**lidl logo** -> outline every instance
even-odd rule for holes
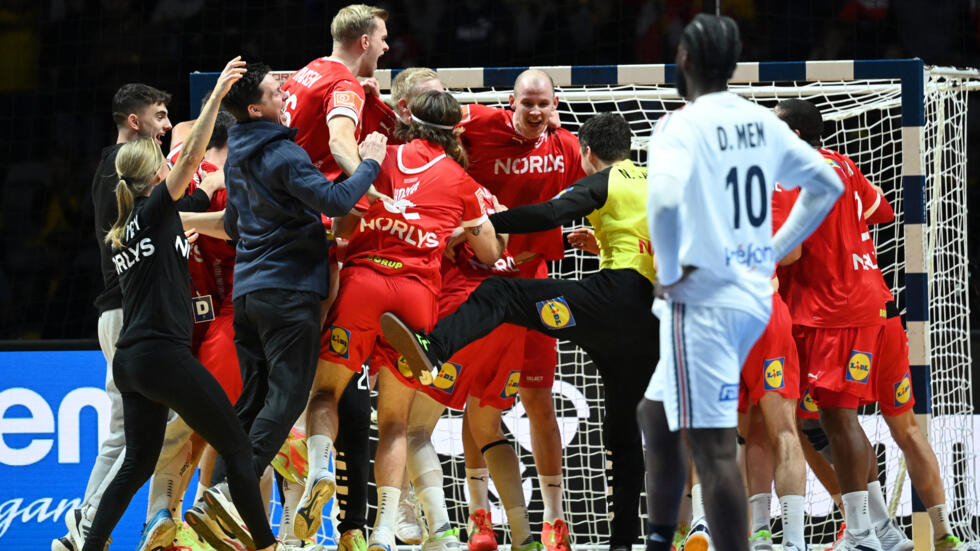
[[[894,399],[895,407],[899,408],[909,403],[912,395],[911,392],[912,391],[911,386],[910,377],[907,372],[899,382],[894,385]]]
[[[345,359],[349,359],[349,345],[350,333],[351,332],[340,326],[332,325],[330,331],[330,343],[329,345],[331,352]]]
[[[462,370],[462,366],[458,364],[450,362],[446,362],[442,366],[431,386],[447,393],[452,393],[459,376]]]
[[[563,297],[556,298],[537,302],[536,305],[542,322],[547,328],[554,329],[560,329],[576,325],[574,318],[567,303]]]
[[[764,390],[768,391],[781,389],[785,387],[784,378],[784,357],[780,357],[767,360],[764,363]]]
[[[510,371],[507,381],[500,395],[501,398],[511,398],[517,395],[521,375],[521,371]]]
[[[801,400],[799,405],[800,409],[806,412],[813,413],[817,413],[819,410],[818,406],[814,400],[812,396],[811,392],[809,388],[807,388]]]
[[[866,384],[869,378],[873,354],[866,352],[852,350],[846,371],[846,380]]]

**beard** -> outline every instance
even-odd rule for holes
[[[688,97],[688,88],[687,84],[686,77],[682,69],[678,65],[676,76],[676,88],[680,96],[681,96],[686,100]]]

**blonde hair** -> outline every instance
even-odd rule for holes
[[[331,23],[330,31],[335,44],[346,45],[358,40],[362,35],[369,34],[376,29],[376,18],[386,21],[389,13],[383,9],[361,4],[353,4],[343,8],[336,14]]]
[[[415,94],[412,93],[417,85],[432,80],[439,80],[438,74],[432,69],[421,67],[411,67],[405,69],[396,76],[391,86],[391,98],[394,103],[404,99],[411,102]]]
[[[124,144],[118,151],[115,161],[116,171],[120,179],[115,188],[118,210],[117,219],[106,234],[105,242],[115,248],[122,248],[124,232],[134,206],[135,197],[143,195],[153,184],[157,173],[165,159],[159,146],[152,138],[145,137]]]

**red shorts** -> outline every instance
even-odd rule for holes
[[[242,393],[242,384],[241,373],[234,341],[233,319],[234,315],[229,306],[226,312],[224,308],[210,324],[197,353],[197,358],[219,383],[232,404],[236,402]]]
[[[777,293],[773,293],[772,315],[764,333],[754,345],[743,365],[741,376],[738,411],[744,414],[750,404],[756,405],[766,392],[776,392],[786,398],[797,400],[800,396],[800,365],[792,332],[792,321],[787,306]]]
[[[557,340],[538,331],[528,330],[524,342],[524,358],[520,378],[519,386],[529,388],[552,388],[554,381],[557,362]],[[539,257],[518,266],[521,278],[539,279],[548,277],[548,269],[547,262]]]
[[[897,316],[886,320],[884,331],[876,360],[875,396],[883,415],[894,416],[911,409],[915,403],[912,391],[909,363],[908,337],[901,323],[901,318]]]
[[[874,400],[875,362],[885,324],[854,328],[824,328],[800,327],[797,343],[800,356],[806,358],[809,384],[814,398],[821,407],[850,407],[850,403]]]
[[[392,312],[414,330],[431,330],[437,318],[437,303],[435,295],[422,283],[412,278],[383,275],[368,267],[356,266],[347,266],[340,271],[340,289],[327,317],[321,339],[320,360],[343,365],[352,371],[360,373],[363,365],[381,343],[391,350],[381,335],[379,319],[384,312]],[[377,373],[377,367],[371,364],[372,375]]]

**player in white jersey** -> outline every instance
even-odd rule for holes
[[[690,104],[660,120],[650,141],[648,219],[659,279],[666,302],[659,304],[661,358],[637,413],[647,446],[649,518],[647,549],[669,551],[686,472],[686,455],[679,431],[683,431],[701,479],[707,517],[717,551],[747,551],[745,492],[736,462],[736,408],[741,364],[769,321],[774,263],[815,230],[842,191],[842,184],[823,159],[770,111],[726,91],[741,45],[736,24],[731,18],[699,14],[684,30],[677,54],[677,88]],[[800,199],[777,235],[771,236],[771,195],[776,181],[785,187],[803,187]]]

